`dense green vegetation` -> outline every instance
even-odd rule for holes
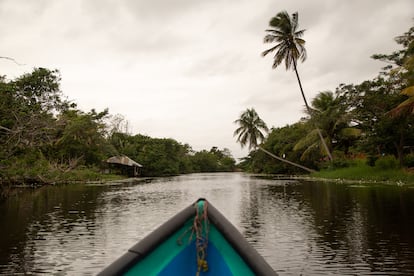
[[[325,170],[326,177],[352,175],[356,178],[363,178],[363,172],[383,178],[383,171],[403,173],[404,168],[414,167],[414,27],[395,39],[401,49],[390,54],[375,54],[372,58],[386,62],[387,66],[373,79],[357,84],[340,84],[335,91],[321,91],[308,105],[297,71],[297,60],[305,61],[306,55],[302,30],[298,31],[298,16],[296,12],[292,17],[283,12],[272,18],[265,42],[277,42],[275,46],[264,52],[263,56],[275,50],[274,69],[284,61],[287,69],[293,68],[296,73],[302,96],[306,106],[306,117],[291,125],[269,129],[253,109],[247,109],[236,122],[240,126],[235,132],[239,142],[253,150],[239,164],[240,169],[257,173],[283,173],[296,174],[316,170]],[[144,165],[143,176],[158,176],[197,172],[235,171],[236,163],[229,150],[213,147],[209,150],[195,151],[187,144],[183,144],[171,138],[154,138],[139,134],[132,135],[123,129],[124,119],[110,114],[108,110],[98,111],[93,109],[88,112],[78,109],[76,104],[67,100],[60,89],[61,77],[59,71],[42,68],[36,68],[31,72],[12,80],[0,75],[0,190],[15,184],[39,184],[85,179],[95,180],[101,179],[107,157],[123,154]],[[413,178],[407,173],[407,182]],[[364,160],[363,166],[358,160]]]
[[[173,175],[192,172],[199,172],[234,171],[236,162],[227,149],[221,150],[214,146],[210,151],[205,150],[198,152],[193,151],[188,144],[182,144],[172,139],[162,138],[153,138],[139,134],[133,135],[121,131],[123,120],[118,116],[111,116],[107,110],[99,112],[93,109],[89,112],[85,112],[78,109],[75,103],[67,101],[60,89],[60,75],[58,71],[41,68],[35,68],[32,72],[23,75],[13,80],[7,80],[5,76],[0,77],[0,153],[0,185],[2,189],[14,184],[37,184],[52,183],[78,179],[85,180],[91,180],[102,179],[102,172],[105,167],[105,160],[109,157],[115,155],[126,155],[144,165],[143,175],[148,176]]]
[[[370,166],[363,160],[355,160],[351,166],[342,168],[331,169],[327,169],[317,172],[311,174],[311,176],[321,178],[327,179],[352,180],[358,181],[381,182],[404,183],[414,183],[414,174],[404,170],[396,168],[395,158],[388,158],[388,161],[392,159],[393,166],[384,166],[380,164],[381,162],[375,166]],[[380,159],[377,161],[383,160],[387,163],[387,158]]]
[[[228,149],[219,150],[217,147],[212,147],[209,151],[203,150],[198,152],[193,151],[189,144],[182,144],[171,138],[153,138],[139,134],[135,135],[130,135],[125,133],[115,132],[109,136],[109,141],[116,151],[117,154],[126,155],[135,160],[144,166],[143,171],[143,175],[148,176],[176,175],[178,174],[196,172],[209,172],[234,171],[236,162]]]
[[[406,32],[394,39],[402,49],[389,54],[375,54],[372,58],[383,61],[387,64],[374,79],[365,81],[359,84],[340,84],[335,91],[323,91],[318,93],[306,111],[306,116],[294,124],[276,128],[272,128],[261,144],[239,163],[242,169],[257,173],[287,173],[294,174],[306,172],[304,170],[276,159],[265,152],[258,149],[262,148],[285,159],[323,172],[314,175],[338,178],[346,178],[380,180],[397,180],[413,182],[412,174],[406,169],[414,166],[414,42],[414,26]],[[282,43],[285,36],[280,39],[266,41],[279,43],[274,50],[278,49]],[[276,53],[274,60],[280,62],[284,57]],[[289,59],[295,66],[295,59],[301,56],[297,55]],[[275,34],[280,34],[280,32],[268,31]],[[329,151],[332,152],[332,158],[329,157]],[[277,23],[274,17],[271,22]],[[323,136],[322,141],[318,132]],[[328,151],[324,148],[326,143]]]

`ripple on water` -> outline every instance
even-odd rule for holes
[[[29,214],[23,229],[14,228],[10,231],[26,233],[20,241],[9,248],[6,262],[0,264],[0,275],[19,274],[94,275],[162,223],[200,197],[206,198],[230,220],[280,275],[414,275],[414,241],[412,237],[414,216],[414,203],[411,197],[378,188],[295,181],[283,180],[261,179],[241,174],[195,174],[164,179],[155,179],[149,183],[119,183],[115,185],[90,185],[72,190],[68,189],[54,203],[51,198],[42,202],[51,207],[40,214]]]

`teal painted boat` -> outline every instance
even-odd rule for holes
[[[177,275],[224,276],[233,275],[237,276],[250,275],[277,275],[260,254],[254,249],[234,226],[213,206],[206,199],[200,199],[177,214],[131,248],[122,256],[102,271],[99,275],[141,275],[145,276],[156,275]]]

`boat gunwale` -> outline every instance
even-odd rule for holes
[[[226,219],[210,202],[203,198],[200,198],[194,203],[184,209],[172,217],[129,249],[125,254],[120,257],[114,262],[108,266],[101,272],[97,275],[122,275],[130,269],[134,265],[149,254],[161,244],[165,241],[174,233],[184,226],[187,221],[196,215],[196,209],[194,206],[201,201],[207,202],[208,208],[207,215],[209,220],[218,230],[256,275],[278,275],[264,259],[247,241],[231,222]]]

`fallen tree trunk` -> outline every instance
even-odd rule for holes
[[[289,164],[300,168],[312,173],[313,172],[317,172],[314,170],[301,165],[285,159],[277,156],[274,154],[266,150],[261,147],[257,147],[265,153],[278,160]]]

